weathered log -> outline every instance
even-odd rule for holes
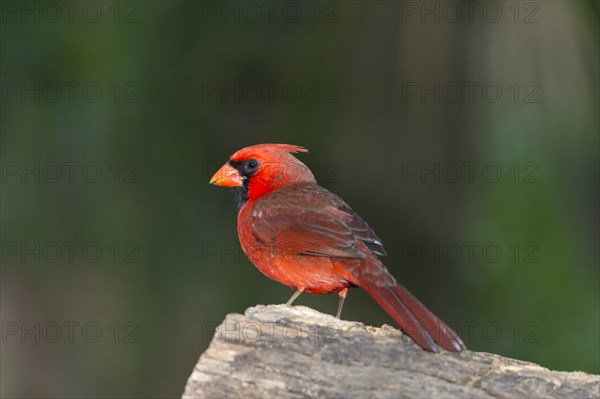
[[[230,314],[216,330],[209,348],[202,354],[187,383],[183,398],[395,398],[403,397],[452,398],[545,398],[600,398],[600,376],[577,372],[552,371],[532,363],[511,359],[488,353],[467,351],[460,353],[441,352],[433,353],[422,350],[398,330],[388,326],[378,328],[366,326],[361,323],[341,320],[303,306],[271,305],[246,309],[245,315]]]

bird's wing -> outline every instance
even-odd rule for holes
[[[387,256],[387,255],[382,242],[371,227],[354,211],[346,204],[344,203],[337,208],[346,213],[347,225],[357,239],[363,242],[374,254],[382,256]]]
[[[278,190],[257,203],[252,213],[250,223],[252,233],[258,242],[266,245],[273,246],[274,250],[285,251],[284,255],[297,255],[348,258],[364,258],[368,256],[367,249],[377,255],[386,255],[385,251],[379,238],[363,219],[338,197],[314,183],[296,185]],[[360,242],[364,243],[366,247],[362,246]]]

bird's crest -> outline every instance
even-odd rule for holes
[[[279,144],[269,143],[267,144],[259,144],[246,147],[238,151],[232,155],[231,159],[242,159],[252,155],[257,154],[273,152],[277,152],[296,153],[301,152],[305,153],[309,151],[304,147],[295,145],[287,144]]]

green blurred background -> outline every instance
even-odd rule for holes
[[[1,397],[179,397],[197,359],[210,341],[213,329],[229,312],[241,312],[253,305],[285,302],[293,291],[262,276],[241,253],[236,235],[236,213],[231,192],[207,185],[211,174],[238,148],[262,142],[294,143],[311,149],[298,157],[312,168],[321,184],[342,197],[376,229],[390,255],[384,260],[394,275],[430,308],[460,332],[470,349],[532,361],[553,369],[600,373],[599,212],[599,57],[598,1],[480,2],[475,6],[460,2],[202,2],[198,1],[80,2],[1,1],[1,41],[1,321]],[[374,325],[395,324],[364,292],[352,290],[342,318]],[[297,303],[334,314],[338,297],[302,295]]]

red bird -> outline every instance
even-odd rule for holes
[[[437,344],[446,350],[459,352],[466,348],[458,335],[430,311],[406,289],[397,283],[378,257],[387,255],[382,242],[368,224],[339,197],[318,185],[310,169],[290,153],[307,152],[303,147],[284,144],[261,144],[247,147],[233,154],[228,162],[215,173],[209,183],[235,189],[238,206],[238,235],[243,250],[258,269],[268,277],[297,290],[287,303],[291,305],[302,291],[317,294],[338,293],[340,298],[337,314],[338,319],[349,288],[358,287],[365,289],[417,344],[429,351],[439,352]]]

